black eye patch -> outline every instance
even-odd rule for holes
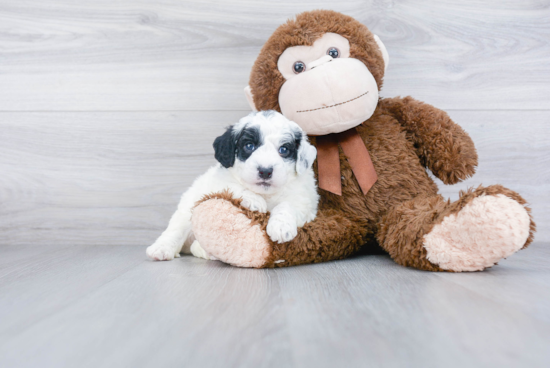
[[[285,147],[286,149],[284,155],[279,152],[284,159],[289,161],[296,162],[298,154],[298,151],[300,144],[302,136],[301,132],[295,132],[287,137],[281,142],[280,147]]]
[[[245,127],[242,131],[237,140],[236,147],[236,157],[241,161],[246,161],[252,154],[255,150],[263,144],[262,136],[258,127]]]

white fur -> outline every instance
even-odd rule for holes
[[[249,158],[243,162],[236,158],[233,167],[226,168],[219,164],[212,167],[204,174],[197,178],[190,188],[183,194],[177,210],[171,218],[167,228],[155,242],[147,248],[146,254],[153,260],[170,260],[178,256],[180,252],[190,253],[201,258],[211,259],[194,238],[191,222],[192,209],[196,202],[206,194],[230,190],[235,198],[242,198],[242,205],[254,211],[265,212],[270,210],[271,214],[267,229],[267,233],[274,242],[284,243],[291,240],[297,235],[297,228],[314,219],[316,215],[319,196],[317,192],[312,165],[316,155],[316,149],[307,141],[307,137],[303,131],[297,162],[285,160],[278,153],[280,142],[296,130],[302,131],[298,125],[288,120],[281,114],[271,111],[269,112],[252,113],[234,125],[233,131],[237,133],[248,127],[259,126],[263,139],[263,144],[255,150]],[[273,167],[272,178],[268,181],[271,186],[259,185],[258,167]]]

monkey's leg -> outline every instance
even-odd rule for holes
[[[535,225],[530,216],[530,209],[525,206],[525,200],[516,193],[499,185],[483,188],[471,189],[465,193],[461,192],[460,198],[455,202],[445,201],[441,196],[427,197],[420,197],[404,202],[392,209],[381,219],[377,236],[379,243],[390,255],[399,264],[425,270],[436,271],[479,271],[494,265],[500,260],[527,246],[532,242]]]
[[[298,234],[294,240],[283,244],[273,243],[267,235],[265,230],[268,220],[268,215],[250,211],[240,205],[240,201],[223,194],[214,194],[208,199],[200,203],[194,208],[192,218],[194,235],[206,252],[222,261],[236,266],[261,268],[272,267],[281,267],[326,261],[345,258],[359,250],[364,241],[367,231],[365,227],[345,217],[338,211],[319,211],[316,219],[298,230]]]

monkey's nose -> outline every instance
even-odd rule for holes
[[[270,179],[272,176],[273,171],[273,167],[267,168],[259,167],[258,169],[259,177],[262,179]]]
[[[326,55],[322,57],[310,63],[309,62],[308,68],[311,69],[312,69],[316,67],[329,62],[333,60],[333,59],[330,55]]]

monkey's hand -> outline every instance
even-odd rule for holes
[[[447,184],[454,184],[471,176],[475,173],[475,169],[478,163],[476,150],[473,142],[467,133],[458,125],[451,120],[447,113],[432,106],[416,100],[410,97],[400,98],[382,99],[379,104],[380,108],[394,116],[405,129],[408,137],[413,143],[417,154],[424,166],[431,170],[433,174]]]

